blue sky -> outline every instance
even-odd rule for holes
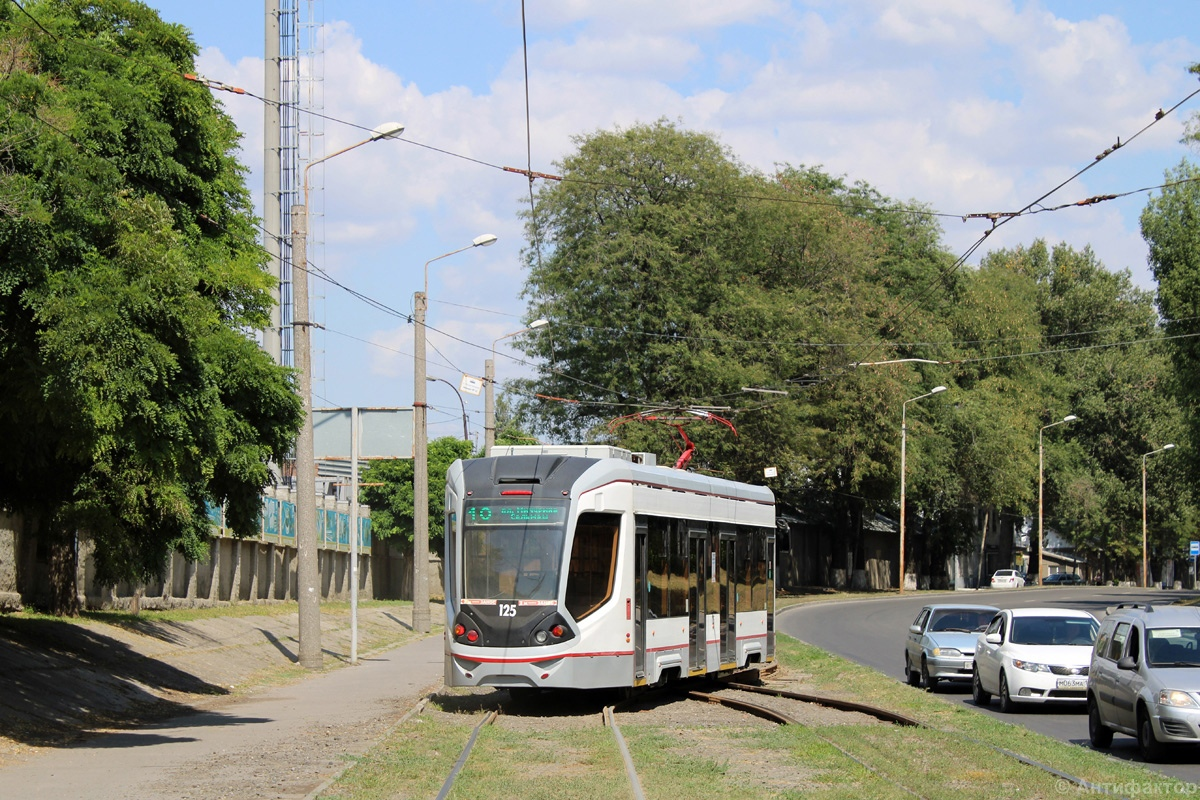
[[[765,171],[780,163],[819,165],[899,199],[915,199],[954,215],[1020,208],[1063,180],[1200,87],[1186,67],[1200,61],[1200,3],[1069,0],[964,2],[955,0],[527,0],[533,170],[552,172],[576,135],[665,118],[715,135],[746,164]],[[405,141],[373,143],[326,164],[309,259],[355,290],[408,312],[426,261],[492,232],[499,243],[438,261],[430,270],[430,374],[458,384],[462,372],[479,375],[494,339],[525,326],[518,212],[527,193],[525,178],[416,146],[416,142],[495,165],[526,166],[526,136],[520,0],[315,0],[315,17],[323,22],[324,153],[362,139],[362,130],[392,119],[406,123]],[[399,406],[412,402],[412,327],[328,286],[324,289],[316,405]],[[1027,244],[1038,237],[1093,249],[1110,269],[1128,269],[1139,287],[1153,289],[1137,221],[1147,194],[1118,201],[1015,220],[988,239],[989,249]],[[261,92],[264,4],[250,0],[153,0],[162,18],[188,26],[201,50],[200,69],[207,77]],[[1195,98],[1055,196],[1046,205],[1158,185],[1165,170],[1195,155],[1179,142],[1187,118],[1200,109]],[[261,199],[262,106],[251,97],[220,95],[244,134],[251,189]],[[462,434],[458,399],[443,383],[429,385],[431,436]],[[945,220],[946,242],[961,253],[984,231],[984,223]],[[501,380],[526,370],[501,341],[496,366]],[[466,397],[473,435],[482,436],[482,398]]]

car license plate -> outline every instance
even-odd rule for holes
[[[1071,678],[1059,678],[1056,685],[1058,689],[1086,689],[1087,683],[1087,679],[1082,677],[1075,677]]]

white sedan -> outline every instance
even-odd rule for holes
[[[1025,585],[1025,581],[1022,575],[1014,569],[1003,569],[995,572],[991,578],[991,588],[1020,588]]]
[[[1001,710],[1007,713],[1013,711],[1019,703],[1061,702],[1082,704],[1086,702],[1087,681],[1092,649],[1099,627],[1095,618],[1087,612],[1060,608],[1003,609],[978,639],[974,659],[973,698],[976,705],[987,706],[993,694],[999,698]]]

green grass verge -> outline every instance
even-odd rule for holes
[[[787,637],[778,636],[778,656],[792,675],[802,676],[804,692],[850,699],[902,713],[931,727],[918,729],[878,723],[771,727],[755,724],[732,728],[639,723],[636,718],[621,725],[648,800],[779,798],[879,798],[883,800],[915,794],[927,798],[1082,797],[1092,792],[996,751],[1002,748],[1121,795],[1144,794],[1148,788],[1165,796],[1188,796],[1200,789],[1081,746],[1063,743],[998,720]],[[485,728],[450,797],[461,799],[602,800],[632,796],[610,732],[594,726],[537,727],[535,718],[526,718],[518,729]],[[478,704],[443,701],[443,705],[398,727],[383,744],[353,765],[322,797],[331,800],[434,797],[471,733]]]

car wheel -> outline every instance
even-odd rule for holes
[[[1000,709],[1005,714],[1016,712],[1016,705],[1012,699],[1009,692],[1009,688],[1006,675],[1002,671],[999,681],[998,695],[999,699]]]
[[[1139,749],[1143,758],[1147,762],[1156,762],[1161,760],[1165,753],[1166,747],[1158,741],[1154,733],[1152,724],[1149,714],[1142,706],[1138,713],[1138,741]]]
[[[926,660],[922,657],[921,670],[921,679],[926,689],[931,692],[936,692],[939,680],[939,679],[930,675],[928,669]]]
[[[990,705],[991,697],[990,693],[985,692],[981,684],[978,672],[973,673],[972,684],[972,697],[976,706],[986,706]]]
[[[1113,731],[1103,724],[1095,698],[1089,695],[1087,700],[1088,718],[1088,726],[1090,742],[1093,748],[1101,749],[1108,748],[1111,744],[1113,737]]]
[[[908,654],[906,652],[905,659],[905,672],[908,685],[914,687],[920,686],[921,681],[921,677],[920,673],[912,669],[910,663]]]

